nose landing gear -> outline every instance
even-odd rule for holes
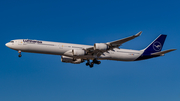
[[[21,52],[21,50],[19,50],[18,53],[19,53],[18,57],[22,57]]]

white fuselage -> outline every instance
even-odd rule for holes
[[[86,45],[74,44],[64,43],[56,42],[42,41],[36,40],[28,41],[28,43],[25,39],[25,42],[23,39],[19,39],[17,40],[12,40],[11,42],[7,43],[6,42],[6,46],[12,49],[19,51],[19,50],[23,52],[39,53],[46,54],[61,55],[75,58],[88,59],[92,59],[97,58],[99,60],[109,60],[126,61],[133,61],[135,60],[142,55],[143,51],[143,50],[138,51],[136,50],[121,49],[115,48],[113,50],[109,50],[105,52],[99,56],[98,57],[95,55],[89,55],[77,56],[73,56],[72,51],[74,49],[84,49],[89,48],[94,46]]]

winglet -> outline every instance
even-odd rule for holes
[[[142,33],[142,31],[141,31],[135,35],[137,37],[141,35]]]

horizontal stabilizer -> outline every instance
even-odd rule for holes
[[[177,50],[175,49],[171,49],[169,50],[162,51],[160,52],[153,53],[150,55],[163,55],[169,52]]]

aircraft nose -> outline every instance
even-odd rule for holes
[[[4,45],[8,47],[9,45],[9,43],[7,43]]]

